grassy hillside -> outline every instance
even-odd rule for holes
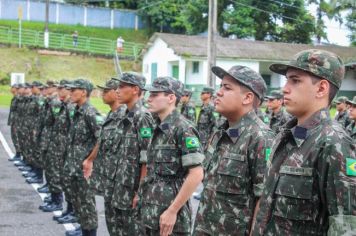
[[[123,39],[128,42],[144,43],[145,44],[149,38],[148,30],[121,29],[115,29],[96,27],[85,27],[81,25],[77,25],[49,24],[49,30],[50,32],[66,34],[71,34],[75,31],[78,31],[79,35],[82,36],[101,38],[107,39],[116,40],[118,36],[122,36]],[[44,31],[44,22],[33,22],[23,21],[22,24],[23,29],[29,29],[39,31]],[[4,26],[13,28],[18,29],[18,21],[12,20],[0,20],[0,26]]]
[[[26,81],[31,81],[36,80],[45,81],[48,79],[52,79],[59,80],[64,78],[73,79],[77,77],[84,77],[89,79],[95,84],[100,84],[111,76],[115,74],[114,64],[112,59],[100,58],[78,55],[65,56],[45,55],[41,55],[35,50],[31,50],[24,48],[16,48],[2,47],[0,50],[0,79],[8,77],[11,72],[21,72],[25,73]],[[120,63],[123,71],[140,70],[140,66],[131,61],[121,61]]]

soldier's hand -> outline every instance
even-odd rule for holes
[[[168,208],[167,210],[163,212],[163,213],[160,217],[160,236],[167,236],[171,234],[172,234],[173,228],[175,224],[177,217],[177,213]]]
[[[83,164],[83,168],[84,178],[87,179],[91,176],[93,167],[93,162],[89,160],[85,159],[87,160],[84,160]]]
[[[139,198],[138,199],[138,195],[136,192],[132,202],[132,208],[136,208]]]

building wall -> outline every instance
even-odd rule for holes
[[[167,76],[167,75],[171,76],[171,66],[172,64],[176,64],[180,59],[180,57],[174,54],[173,50],[167,47],[167,44],[162,40],[158,38],[157,38],[153,44],[148,50],[143,57],[142,66],[143,64],[142,72],[144,76],[145,76],[147,80],[147,84],[151,84],[152,83],[151,74],[152,73],[151,68],[152,63],[157,63],[157,76]]]
[[[56,3],[50,2],[49,19],[50,23],[65,24],[70,24],[74,25],[79,24],[86,26],[93,26],[113,28],[126,28],[141,29],[146,27],[144,21],[135,11],[127,10],[112,10],[108,8],[87,7],[61,3]],[[30,21],[45,21],[45,1],[21,0],[0,0],[0,19],[18,20],[18,10],[21,6],[23,14],[23,20]]]

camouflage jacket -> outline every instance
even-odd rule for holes
[[[28,122],[30,127],[34,132],[35,137],[37,137],[40,123],[40,117],[39,115],[42,110],[43,103],[43,99],[42,96],[38,95],[32,95],[29,102],[27,106],[26,119]]]
[[[64,173],[71,176],[79,176],[83,177],[82,164],[87,157],[93,149],[97,141],[103,119],[97,110],[96,110],[88,101],[79,107],[77,106],[73,117],[73,121],[70,127],[69,134],[70,138],[68,142],[68,152],[64,164]]]
[[[353,119],[353,121],[351,121],[349,125],[346,128],[347,133],[348,133],[353,140],[356,141],[356,123]]]
[[[269,125],[270,123],[270,119],[269,114],[268,114],[264,112],[259,108],[254,110],[256,111],[255,112],[258,118],[264,122],[265,124]]]
[[[60,99],[55,99],[52,103],[51,109],[54,120],[51,130],[50,141],[48,150],[50,158],[52,155],[63,160],[67,149],[68,140],[68,136],[70,125],[70,118],[68,114],[68,103],[58,100]]]
[[[189,120],[190,120],[195,123],[196,119],[196,114],[195,105],[191,102],[189,101],[188,103],[184,104],[182,104],[181,109],[181,113],[183,116]]]
[[[216,132],[209,143],[206,154],[207,159],[209,163],[206,164],[204,186],[195,224],[195,230],[199,232],[204,232],[210,235],[248,235],[250,227],[251,220],[257,199],[261,196],[263,187],[263,179],[266,168],[266,161],[269,155],[274,136],[274,133],[257,116],[254,111],[251,111],[244,116],[236,124],[229,128],[226,121],[223,129]]]
[[[8,117],[7,125],[9,125],[10,126],[14,124],[14,118],[15,118],[17,113],[16,112],[17,105],[18,99],[18,95],[15,95],[11,100],[10,109]]]
[[[46,97],[43,103],[41,115],[40,113],[40,128],[41,132],[40,137],[40,141],[39,139],[41,150],[43,151],[47,151],[49,146],[51,135],[51,130],[52,126],[54,123],[54,118],[52,109],[52,105],[55,105],[57,97],[58,96],[53,96],[49,97]]]
[[[152,137],[154,125],[153,119],[150,113],[139,100],[131,110],[127,110],[125,115],[121,120],[118,126],[115,139],[115,145],[113,148],[117,150],[115,155],[116,161],[116,165],[114,165],[109,169],[107,174],[110,179],[114,179],[114,190],[112,202],[113,206],[120,209],[132,209],[132,201],[136,192],[138,191],[141,169],[141,165],[147,163],[147,149]]]
[[[347,111],[343,111],[345,112],[340,112],[336,115],[334,119],[339,123],[340,123],[340,126],[341,124],[343,128],[345,128],[349,125],[351,121],[349,117],[349,115]]]
[[[104,195],[105,191],[107,188],[107,180],[113,182],[117,166],[117,163],[119,159],[116,155],[117,150],[115,142],[115,138],[117,134],[118,130],[118,125],[121,120],[125,115],[126,105],[122,105],[114,112],[110,111],[102,125],[98,141],[99,149],[98,153],[93,165],[93,172],[90,181],[91,187],[98,193],[96,194]],[[107,194],[112,194],[112,190],[111,192],[107,192]]]
[[[200,136],[200,138],[203,148],[205,148],[206,144],[213,133],[215,128],[216,128],[217,124],[216,125],[217,119],[219,114],[215,112],[215,107],[211,104],[205,105],[203,104],[200,111],[197,122],[197,126]]]
[[[170,205],[175,198],[181,188],[189,168],[201,165],[204,158],[201,145],[199,141],[199,135],[193,124],[182,116],[176,109],[171,114],[166,117],[154,130],[151,144],[148,150],[148,161],[147,165],[148,171],[145,181],[140,190],[142,202],[141,217],[144,225],[155,230],[159,230],[159,222],[160,216]],[[191,232],[191,212],[188,202],[180,210],[177,216],[177,220],[174,227],[173,232],[178,232],[187,233]]]
[[[322,109],[314,114],[301,125],[297,126],[297,121],[295,117],[287,123],[284,130],[279,133],[273,145],[265,179],[265,186],[260,201],[260,208],[253,231],[253,235],[327,235],[343,235],[348,230],[356,230],[354,223],[356,219],[356,150],[350,138],[342,128],[331,120],[328,109]]]
[[[290,119],[291,119],[291,117],[282,107],[279,112],[275,114],[272,111],[269,117],[269,126],[275,133],[279,133],[279,132],[284,124]]]

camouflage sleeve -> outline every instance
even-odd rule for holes
[[[152,138],[154,127],[154,123],[153,119],[151,115],[147,113],[145,113],[140,120],[137,125],[138,135],[138,141],[140,152],[140,158],[139,163],[143,164],[147,163],[147,150],[148,146],[150,143]]]
[[[180,130],[181,131],[178,135],[179,141],[178,139],[178,144],[181,148],[182,152],[182,163],[183,167],[188,167],[200,165],[202,164],[205,157],[203,153],[203,148],[200,143],[199,138],[198,132],[195,128],[191,127],[183,128],[182,126]]]
[[[253,192],[256,197],[261,197],[264,185],[264,175],[266,171],[267,165],[271,151],[272,144],[274,137],[274,132],[267,130],[264,132],[258,131],[252,145],[250,145],[251,149],[249,151],[250,154],[249,157],[251,165],[250,168],[253,186]]]
[[[325,175],[326,182],[324,192],[325,200],[328,208],[329,218],[329,225],[328,235],[351,235],[351,232],[356,232],[356,156],[356,146],[351,144],[351,139],[348,143],[343,140],[343,142],[336,145],[332,145],[324,149],[325,151],[321,160],[327,160],[327,163],[323,164],[328,168],[323,168]]]
[[[188,119],[195,123],[196,121],[196,112],[195,107],[191,106],[190,106],[186,109],[188,109],[187,114],[188,115]]]
[[[87,113],[86,120],[87,121],[92,133],[93,133],[97,141],[100,135],[101,126],[102,126],[104,120],[102,116],[100,114],[96,109],[93,109]]]

